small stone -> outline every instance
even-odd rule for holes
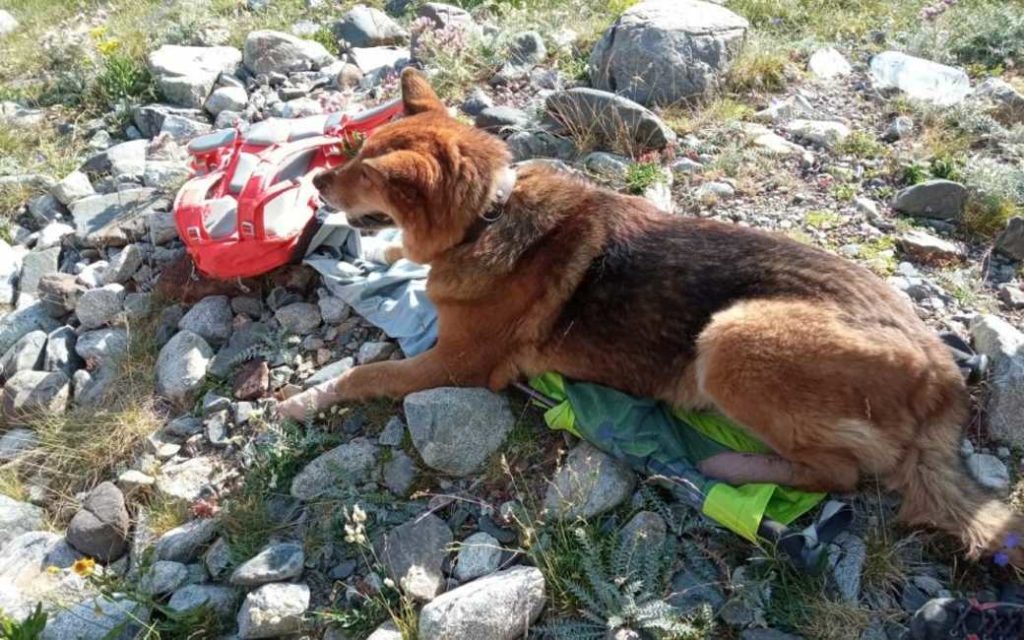
[[[636,478],[632,471],[586,443],[582,443],[572,450],[547,489],[544,506],[561,519],[589,518],[614,508],[626,500],[634,489]]]
[[[307,335],[316,329],[321,323],[321,316],[318,306],[303,302],[296,302],[279,308],[275,313],[275,318],[285,331],[299,335]]]
[[[851,134],[850,128],[840,122],[797,119],[789,121],[785,126],[786,130],[797,138],[816,145],[832,150]]]
[[[262,359],[254,359],[246,362],[240,367],[235,375],[232,387],[232,396],[239,400],[255,400],[267,396],[270,388],[270,371],[267,362]]]
[[[40,230],[37,239],[35,249],[42,250],[60,246],[66,237],[74,235],[74,228],[62,222],[51,222]]]
[[[959,220],[964,208],[968,195],[965,187],[961,184],[947,180],[940,180],[936,179],[924,182],[904,189],[897,193],[893,204],[894,210],[908,215],[943,220]]]
[[[4,379],[12,376],[20,371],[27,371],[38,370],[42,368],[44,351],[47,341],[47,333],[42,331],[33,331],[20,338],[0,359],[0,379]]]
[[[173,336],[161,350],[156,363],[156,389],[158,393],[176,402],[184,402],[199,388],[205,378],[209,364],[214,354],[213,350],[202,337],[191,331],[183,330]]]
[[[393,416],[386,424],[384,428],[378,437],[378,441],[380,445],[394,447],[400,446],[403,440],[405,432],[405,426],[401,419],[397,416]]]
[[[500,135],[524,129],[529,126],[531,120],[529,114],[519,109],[505,106],[494,106],[482,110],[475,118],[475,126],[488,132]]]
[[[620,538],[635,547],[658,548],[664,545],[667,535],[667,526],[664,520],[659,514],[649,511],[640,511],[620,530]]]
[[[75,345],[76,353],[87,362],[92,362],[96,364],[114,363],[127,353],[129,346],[128,332],[121,328],[109,328],[84,332],[79,335]]]
[[[69,205],[76,201],[96,194],[95,190],[92,185],[87,174],[80,171],[73,171],[52,187],[51,194],[60,202],[65,205]]]
[[[138,588],[144,595],[155,596],[167,594],[173,592],[185,583],[188,578],[188,570],[185,564],[171,561],[156,561],[142,577],[139,582]]]
[[[502,547],[495,538],[485,532],[477,532],[467,538],[460,545],[455,567],[455,577],[463,583],[493,573],[499,568],[502,554]]]
[[[41,414],[62,414],[66,409],[70,393],[70,379],[61,372],[20,371],[7,380],[2,393],[2,415],[6,418],[8,426],[28,424]]]
[[[118,559],[128,550],[127,539],[130,526],[130,520],[123,494],[112,482],[104,482],[97,486],[85,500],[82,507],[72,519],[67,532],[68,543],[81,552],[102,562],[108,563]]]
[[[7,431],[0,438],[0,462],[10,462],[18,459],[23,455],[33,450],[38,444],[38,438],[33,430],[21,428],[15,428]],[[5,542],[0,533],[0,548]],[[0,524],[0,531],[4,529],[4,524]],[[3,512],[3,507],[0,507],[0,512]]]
[[[545,604],[545,580],[538,568],[521,566],[494,573],[440,595],[423,607],[419,618],[418,639],[423,640],[441,640],[449,638],[476,638],[492,640],[514,640],[520,637],[539,616]]]
[[[109,262],[108,268],[103,272],[103,280],[104,284],[124,284],[132,277],[142,264],[143,260],[143,255],[138,245],[134,244],[129,244],[123,249],[113,258]]]
[[[394,344],[389,342],[365,342],[360,347],[357,356],[357,360],[359,364],[367,364],[386,360],[394,352],[396,348]]]
[[[584,132],[602,149],[620,152],[662,149],[676,140],[675,133],[651,111],[623,96],[588,88],[574,88],[564,91],[554,92],[547,97],[545,104],[549,115],[569,132]]]
[[[964,258],[965,252],[960,246],[950,241],[942,239],[917,229],[902,233],[897,240],[901,248],[911,257],[924,264],[940,265],[958,261]]]
[[[130,493],[147,489],[154,486],[155,482],[155,478],[140,471],[134,469],[130,469],[120,474],[117,480],[117,485],[121,488],[123,492]]]
[[[9,12],[5,10],[0,10],[0,37],[5,36],[17,30],[19,26],[17,19]]]
[[[1024,217],[1016,216],[1009,220],[1005,229],[1000,233],[995,242],[995,249],[1000,253],[1012,259],[1020,261],[1024,259]]]
[[[210,542],[216,534],[217,528],[217,522],[212,519],[195,519],[164,533],[156,542],[154,550],[157,559],[188,563],[194,561],[200,554],[203,547]]]
[[[198,335],[211,344],[218,345],[226,341],[231,335],[233,328],[233,316],[228,296],[217,295],[205,297],[193,306],[178,323],[178,329],[190,331]]]
[[[345,301],[340,298],[328,295],[320,297],[318,304],[323,321],[328,324],[339,324],[348,318],[351,313],[351,308]]]
[[[850,64],[842,54],[833,48],[829,47],[814,52],[809,59],[808,66],[811,72],[819,78],[827,80],[850,75],[852,68]]]
[[[30,251],[22,258],[22,269],[18,289],[22,295],[37,296],[38,292],[38,286],[42,278],[48,275],[57,273],[59,265],[59,258],[62,248],[58,246],[43,250]]]
[[[207,570],[212,578],[219,579],[225,574],[232,564],[232,554],[230,546],[226,539],[222,537],[216,540],[208,549],[204,557],[204,562]]]
[[[249,32],[244,45],[243,63],[253,74],[286,73],[305,71],[328,66],[334,62],[334,58],[320,43],[310,40],[304,40],[283,32],[267,30]]]
[[[207,99],[204,105],[205,109],[212,115],[216,117],[224,111],[232,111],[239,112],[244,111],[248,103],[248,95],[243,87],[233,86],[224,86],[214,90]]]
[[[382,471],[382,480],[386,488],[397,496],[406,496],[416,477],[416,469],[414,461],[404,451],[398,451],[384,465]]]
[[[875,87],[882,89],[894,88],[900,90],[910,98],[931,103],[940,106],[949,106],[962,102],[971,92],[970,79],[963,69],[948,66],[894,51],[886,51],[873,57],[870,64],[870,74]]]
[[[730,184],[723,182],[705,182],[696,190],[695,195],[698,201],[707,204],[712,204],[724,199],[732,198],[735,194],[735,189]]]
[[[863,540],[858,537],[847,532],[842,532],[836,538],[833,544],[837,550],[832,568],[832,573],[840,594],[845,601],[853,603],[858,602],[860,595],[861,576],[866,559],[867,549]]]
[[[213,481],[216,465],[213,459],[204,456],[200,456],[182,461],[177,463],[164,465],[157,476],[156,485],[157,491],[167,497],[190,505],[203,495],[203,490]]]
[[[117,284],[109,284],[96,289],[88,290],[81,294],[76,305],[75,312],[83,328],[88,329],[93,329],[101,327],[116,320],[122,312],[125,295],[125,289],[123,285]]]
[[[907,138],[914,133],[914,123],[913,119],[907,116],[897,116],[889,124],[882,136],[883,141],[893,142]]]
[[[170,610],[180,613],[194,612],[205,605],[220,617],[225,618],[234,613],[238,595],[234,590],[226,586],[198,584],[189,584],[175,591],[167,605]]]
[[[238,567],[233,573],[230,579],[231,584],[246,587],[253,587],[272,582],[282,582],[301,575],[306,557],[301,546],[293,543],[283,543],[270,546]]]
[[[504,442],[514,423],[514,418],[505,398],[486,389],[449,387],[433,389],[410,394],[405,398],[404,407],[412,440],[424,463],[432,468],[454,476],[465,476],[479,468]]]
[[[1024,334],[998,316],[987,314],[978,316],[971,322],[971,331],[975,349],[989,358],[988,395],[985,407],[985,416],[989,434],[997,441],[1015,447],[1024,446],[1024,431],[1020,427],[1020,416],[1024,414],[1024,394],[1020,393],[1024,385]]]
[[[310,589],[304,584],[267,584],[248,594],[237,616],[238,636],[242,640],[256,638],[267,638],[283,636],[299,632],[303,628],[304,617],[310,603]]]
[[[171,45],[164,45],[149,54],[148,63],[155,82],[161,93],[173,104],[196,109],[202,108],[221,73],[233,73],[241,62],[242,54],[234,47],[198,47]]]
[[[51,273],[42,277],[39,281],[38,288],[38,294],[40,302],[51,316],[55,318],[62,318],[75,309],[82,294],[86,292],[86,287],[78,283],[74,275],[63,273]]]
[[[984,487],[1004,494],[1008,489],[1010,482],[1009,473],[1005,464],[997,457],[982,453],[976,453],[969,456],[966,461],[968,468],[975,479]]]
[[[998,297],[1006,306],[1012,309],[1024,309],[1024,290],[1020,285],[1005,283],[998,288]]]
[[[310,501],[330,492],[348,486],[355,486],[369,481],[377,462],[377,448],[365,438],[356,438],[351,441],[341,445],[323,454],[308,464],[293,479],[291,487],[291,495],[299,500]]]
[[[408,595],[416,600],[429,602],[440,593],[444,585],[442,565],[447,555],[447,550],[453,539],[451,531],[441,519],[431,513],[423,516],[418,516],[387,533],[377,546],[377,553],[392,579]]]

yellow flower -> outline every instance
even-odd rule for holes
[[[104,26],[97,26],[89,31],[90,36],[95,40],[100,40],[106,33],[108,29]]]
[[[90,575],[93,573],[95,566],[95,561],[90,558],[83,558],[78,560],[73,564],[72,569],[77,575],[85,577]]]
[[[99,52],[105,56],[109,56],[115,52],[120,48],[120,41],[116,37],[99,41],[96,46]]]
[[[47,573],[52,574],[50,575],[55,575],[59,574],[62,570],[58,567],[53,565],[51,565],[46,568]]]

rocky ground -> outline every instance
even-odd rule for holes
[[[929,597],[952,594],[992,597],[1015,577],[1008,567],[966,561],[946,538],[893,525],[896,500],[869,484],[847,499],[858,511],[852,530],[837,541],[821,575],[798,574],[772,550],[752,546],[663,494],[600,452],[547,430],[538,410],[513,393],[437,388],[391,403],[336,407],[299,425],[279,422],[268,409],[269,397],[289,395],[356,364],[403,356],[395,344],[327,291],[314,271],[294,265],[248,281],[213,282],[194,273],[174,226],[171,201],[188,174],[187,141],[216,128],[336,111],[357,112],[396,95],[396,71],[412,62],[426,69],[456,115],[505,138],[517,159],[552,158],[609,186],[651,199],[668,211],[775,230],[865,264],[909,296],[930,326],[960,334],[991,359],[988,379],[975,388],[975,410],[963,442],[964,461],[981,483],[1017,502],[1024,445],[1024,123],[1023,85],[1015,70],[1024,60],[1024,9],[993,2],[854,1],[842,10],[799,2],[661,0],[592,2],[465,2],[465,7],[397,0],[369,6],[318,0],[142,0],[84,3],[11,1],[0,12],[0,382],[0,613],[28,637],[507,639],[522,637],[896,639],[912,613]]]

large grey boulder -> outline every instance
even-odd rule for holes
[[[664,148],[676,139],[675,133],[652,112],[641,105],[625,97],[601,90],[588,88],[575,88],[564,91],[553,92],[546,100],[546,108],[549,116],[573,138],[585,140],[601,149],[636,155],[646,150]]]
[[[504,397],[482,388],[460,388],[450,387],[432,389],[410,394],[405,398],[404,405],[409,429],[414,445],[425,463],[432,468],[454,476],[464,476],[478,469],[504,442],[514,423],[514,418]]]
[[[254,74],[269,73],[287,73],[319,69],[333,63],[335,59],[320,43],[310,40],[305,40],[283,32],[267,30],[249,32],[245,42],[243,58],[245,66]]]
[[[84,554],[105,563],[109,563],[121,557],[127,550],[130,519],[122,492],[110,481],[100,484],[91,492],[70,522],[67,534],[69,544]]]
[[[0,549],[11,540],[25,533],[43,528],[44,523],[44,513],[41,508],[26,502],[20,502],[0,493]]]
[[[416,517],[388,532],[377,545],[376,551],[389,575],[406,594],[419,601],[430,601],[442,591],[445,583],[442,567],[453,539],[451,531],[445,522],[433,514],[425,514]]]
[[[161,350],[156,363],[156,387],[157,393],[177,402],[186,401],[201,385],[206,376],[208,365],[214,354],[212,347],[200,336],[190,331],[183,330],[173,336]]]
[[[403,42],[408,38],[408,34],[401,26],[385,13],[375,8],[360,4],[355,6],[344,15],[342,19],[332,25],[332,31],[337,39],[345,42],[348,47],[369,47],[399,44]]]
[[[359,485],[370,480],[376,467],[378,453],[375,445],[365,438],[360,437],[339,446],[319,456],[304,467],[294,478],[291,485],[291,496],[301,500],[310,501],[344,487]]]
[[[298,633],[302,628],[304,616],[310,604],[310,590],[306,584],[286,584],[277,583],[265,585],[248,594],[237,616],[238,636],[241,640],[260,638],[273,638]]]
[[[955,221],[959,219],[962,213],[968,197],[967,189],[961,183],[940,179],[934,179],[908,187],[898,192],[893,203],[893,208],[898,212],[913,216]]]
[[[1005,228],[996,239],[995,244],[995,249],[1002,254],[1015,260],[1019,261],[1024,260],[1024,217],[1016,216],[1009,220]]]
[[[146,219],[167,202],[152,188],[134,188],[107,194],[86,197],[71,204],[69,208],[74,222],[76,236],[80,242],[90,246],[104,245],[123,246],[134,236],[140,237],[145,231]]]
[[[492,640],[513,640],[524,637],[531,624],[538,618],[545,604],[545,580],[538,568],[520,566],[486,576],[439,596],[424,606],[420,614],[418,631],[420,640],[446,640],[456,638],[476,638]]]
[[[1024,446],[1024,348],[1024,334],[1002,319],[993,315],[984,315],[974,318],[971,329],[975,349],[990,358],[990,368],[988,382],[988,397],[986,403],[986,419],[989,433],[993,438],[1010,446]]]
[[[695,0],[643,0],[629,9],[612,25],[593,49],[589,63],[591,82],[595,88],[621,94],[644,105],[665,105],[714,92],[742,48],[749,25],[745,19],[717,4]]]
[[[563,519],[590,518],[618,506],[632,494],[636,482],[635,474],[625,466],[585,442],[570,451],[565,462],[556,474],[547,490],[544,503],[545,508],[553,512],[555,516]]]
[[[873,57],[870,64],[870,75],[875,87],[882,89],[897,89],[913,99],[931,103],[941,106],[949,106],[962,102],[971,92],[970,79],[963,69],[948,66],[895,51],[885,51]]]
[[[149,54],[148,63],[157,87],[168,101],[176,105],[193,108],[202,108],[221,73],[233,74],[242,60],[242,53],[233,47],[196,47],[173,45],[164,45]]]

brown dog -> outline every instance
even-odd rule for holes
[[[947,349],[917,317],[908,302],[870,272],[827,253],[778,236],[733,225],[666,215],[643,199],[615,194],[539,164],[518,170],[510,196],[509,152],[499,139],[452,119],[422,76],[408,69],[401,78],[407,117],[376,131],[353,161],[316,179],[324,199],[346,212],[354,226],[396,225],[402,229],[405,256],[431,267],[427,290],[440,315],[437,346],[412,359],[363,365],[279,405],[282,413],[296,417],[339,401],[403,395],[443,385],[503,387],[520,378],[552,371],[686,407],[713,407],[750,430],[779,454],[758,460],[727,453],[706,463],[704,472],[735,483],[766,481],[812,490],[852,491],[862,475],[876,476],[905,496],[901,516],[905,522],[935,525],[960,537],[972,556],[999,549],[1008,533],[1024,534],[1021,520],[999,501],[986,495],[963,471],[957,446],[967,407],[964,382]]]

